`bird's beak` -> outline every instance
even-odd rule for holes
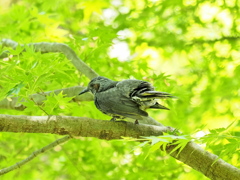
[[[85,89],[78,94],[81,95],[89,91],[89,89],[87,88]]]

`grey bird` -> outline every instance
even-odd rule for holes
[[[149,108],[170,110],[168,108],[158,103],[157,100],[158,99],[175,98],[170,93],[154,91],[154,87],[148,82],[140,80],[131,79],[120,81],[114,81],[102,76],[98,76],[90,81],[87,88],[80,92],[79,95],[91,91],[94,96],[94,102],[96,107],[102,112],[113,117],[110,119],[114,121],[118,119],[130,118],[135,120],[135,124],[138,124],[138,120],[143,120],[149,117],[147,111],[145,110]]]

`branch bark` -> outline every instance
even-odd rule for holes
[[[178,154],[178,151],[175,151],[169,155],[181,161],[185,164],[200,172],[206,176],[207,177],[213,180],[239,180],[240,178],[240,169],[237,168],[229,164],[223,160],[218,157],[218,156],[211,153],[203,149],[197,144],[193,142],[189,142],[185,148]],[[167,150],[168,153],[172,151],[172,149],[176,146],[169,146]]]
[[[124,136],[129,137],[139,138],[143,136],[158,136],[167,131],[172,129],[170,127],[146,125],[142,124],[137,125],[133,123],[125,122],[117,122],[105,121],[82,117],[62,116],[24,116],[4,115],[0,115],[0,131],[5,132],[14,132],[37,133],[51,133],[63,135],[67,134],[72,136],[93,137],[109,140],[114,139],[120,139]],[[221,180],[225,179],[238,180],[240,176],[240,170],[224,161],[217,156],[206,151],[196,144],[190,141],[181,152],[176,151],[170,154],[171,156],[195,169],[211,179],[216,180]],[[169,145],[166,152],[170,153],[175,146],[173,145]]]
[[[161,135],[162,133],[173,129],[169,127],[161,126],[155,126],[140,124],[136,126],[134,123],[123,121],[116,122],[110,121],[105,121],[93,119],[85,117],[61,116],[27,116],[23,115],[19,116],[13,115],[0,115],[0,132],[13,132],[20,133],[18,132],[37,133],[48,133],[62,135],[67,135],[87,137],[96,137],[100,139],[104,139],[108,140],[113,139],[121,139],[122,136],[126,136],[138,138],[141,136]]]

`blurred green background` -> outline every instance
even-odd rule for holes
[[[50,1],[38,0],[2,0],[0,4],[0,38],[8,38],[23,44],[37,42],[56,42],[68,44],[78,55],[85,62],[98,73],[111,79],[118,80],[133,78],[145,80],[154,84],[156,90],[168,92],[177,96],[179,100],[170,100],[163,103],[172,110],[168,111],[148,110],[149,114],[162,123],[179,129],[184,133],[196,138],[204,136],[199,142],[206,149],[235,166],[240,167],[239,161],[240,135],[239,131],[240,105],[240,24],[239,1],[231,0],[226,1],[220,0],[216,1],[178,0],[173,1],[165,0],[54,0]],[[21,168],[2,176],[0,179],[34,179],[38,180],[51,179],[61,180],[70,179],[137,179],[160,179],[164,180],[183,179],[208,179],[203,175],[163,153],[157,151],[148,155],[149,147],[140,148],[136,142],[127,142],[118,140],[110,141],[99,140],[94,138],[81,138],[72,140],[41,155]],[[0,60],[0,99],[9,98],[16,96],[27,99],[30,94],[80,85],[86,86],[89,80],[83,74],[79,74],[71,63],[61,54],[52,53],[46,54],[37,53],[30,49],[19,55],[19,49],[13,50],[5,47],[0,51],[7,50],[17,56]],[[97,110],[92,102],[70,102],[60,94],[49,97],[41,108],[29,99],[25,104],[28,108],[22,111],[0,109],[1,114],[23,115],[44,115],[48,114],[82,116],[108,120],[111,119]],[[0,169],[9,166],[27,157],[32,152],[52,142],[61,136],[46,134],[30,134],[0,133]],[[232,123],[231,127],[227,128]]]

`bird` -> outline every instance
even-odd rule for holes
[[[155,91],[153,85],[146,81],[138,80],[134,79],[130,79],[119,81],[114,81],[103,76],[99,76],[92,79],[89,83],[86,89],[85,89],[78,94],[81,95],[90,91],[94,96],[94,102],[97,109],[106,114],[112,117],[110,121],[116,121],[116,119],[122,119],[129,118],[135,120],[135,124],[139,124],[138,120],[143,120],[149,116],[146,110],[151,108],[154,109],[161,109],[168,110],[170,109],[158,103],[157,99],[175,98],[176,97],[168,93],[164,92]]]

